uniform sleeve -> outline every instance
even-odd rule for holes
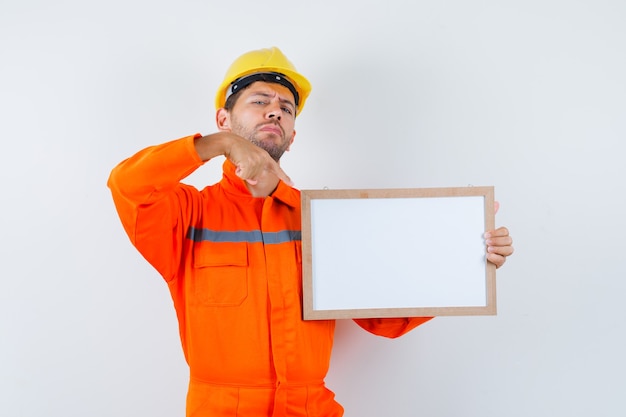
[[[360,327],[373,334],[389,338],[397,338],[407,333],[422,324],[432,319],[434,317],[414,317],[410,318],[386,318],[364,319],[353,319]]]
[[[123,161],[112,170],[107,184],[110,189],[119,216],[125,230],[132,243],[139,251],[161,274],[168,281],[174,278],[179,262],[182,242],[193,211],[193,206],[199,204],[199,193],[195,188],[179,182],[203,164],[194,147],[195,135],[147,148]]]

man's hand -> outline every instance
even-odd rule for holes
[[[290,185],[294,185],[289,176],[285,173],[277,162],[272,159],[270,155],[266,151],[240,136],[227,131],[220,131],[220,132],[197,138],[195,142],[195,147],[198,154],[203,161],[207,161],[212,158],[219,155],[223,155],[228,159],[237,167],[236,174],[250,185],[257,185],[259,181],[266,182],[271,182],[271,178],[274,178],[276,183],[279,179]]]
[[[512,240],[506,227],[500,227],[498,229],[486,232],[484,235],[487,247],[487,260],[492,263],[498,268],[502,266],[506,261],[507,256],[510,256],[514,251],[512,244]]]
[[[289,185],[294,185],[289,176],[285,173],[277,162],[271,157],[267,151],[253,144],[249,141],[234,134],[229,134],[233,136],[231,139],[231,145],[224,155],[237,167],[236,174],[247,182],[252,185],[256,185],[265,177],[269,174],[277,177]]]

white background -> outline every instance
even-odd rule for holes
[[[440,1],[330,1],[271,3],[254,1],[70,0],[2,0],[0,4],[0,179],[1,183],[0,352],[0,416],[183,416],[187,377],[173,309],[164,282],[129,244],[116,215],[105,183],[112,166],[141,148],[189,134],[214,131],[213,95],[228,65],[243,51],[276,45],[308,76],[315,88],[297,124],[298,136],[282,165],[300,188],[363,188],[494,185],[501,207],[496,222],[510,228],[517,252],[498,273],[498,316],[437,318],[396,341],[373,337],[350,322],[339,323],[328,383],[347,410],[345,416],[624,416],[626,384],[626,289],[624,157],[626,125],[626,3],[620,0]],[[213,162],[193,175],[193,184],[213,183],[219,178],[220,162]]]

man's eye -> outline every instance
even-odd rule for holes
[[[290,114],[292,114],[292,112],[291,108],[287,107],[283,107],[282,110],[287,113]]]

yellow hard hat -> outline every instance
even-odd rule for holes
[[[290,89],[296,101],[297,115],[301,112],[311,89],[311,84],[304,76],[297,71],[295,67],[277,47],[247,52],[236,59],[227,71],[224,79],[217,91],[215,104],[217,108],[222,108],[225,104],[227,97],[255,81],[275,82],[283,85]]]

